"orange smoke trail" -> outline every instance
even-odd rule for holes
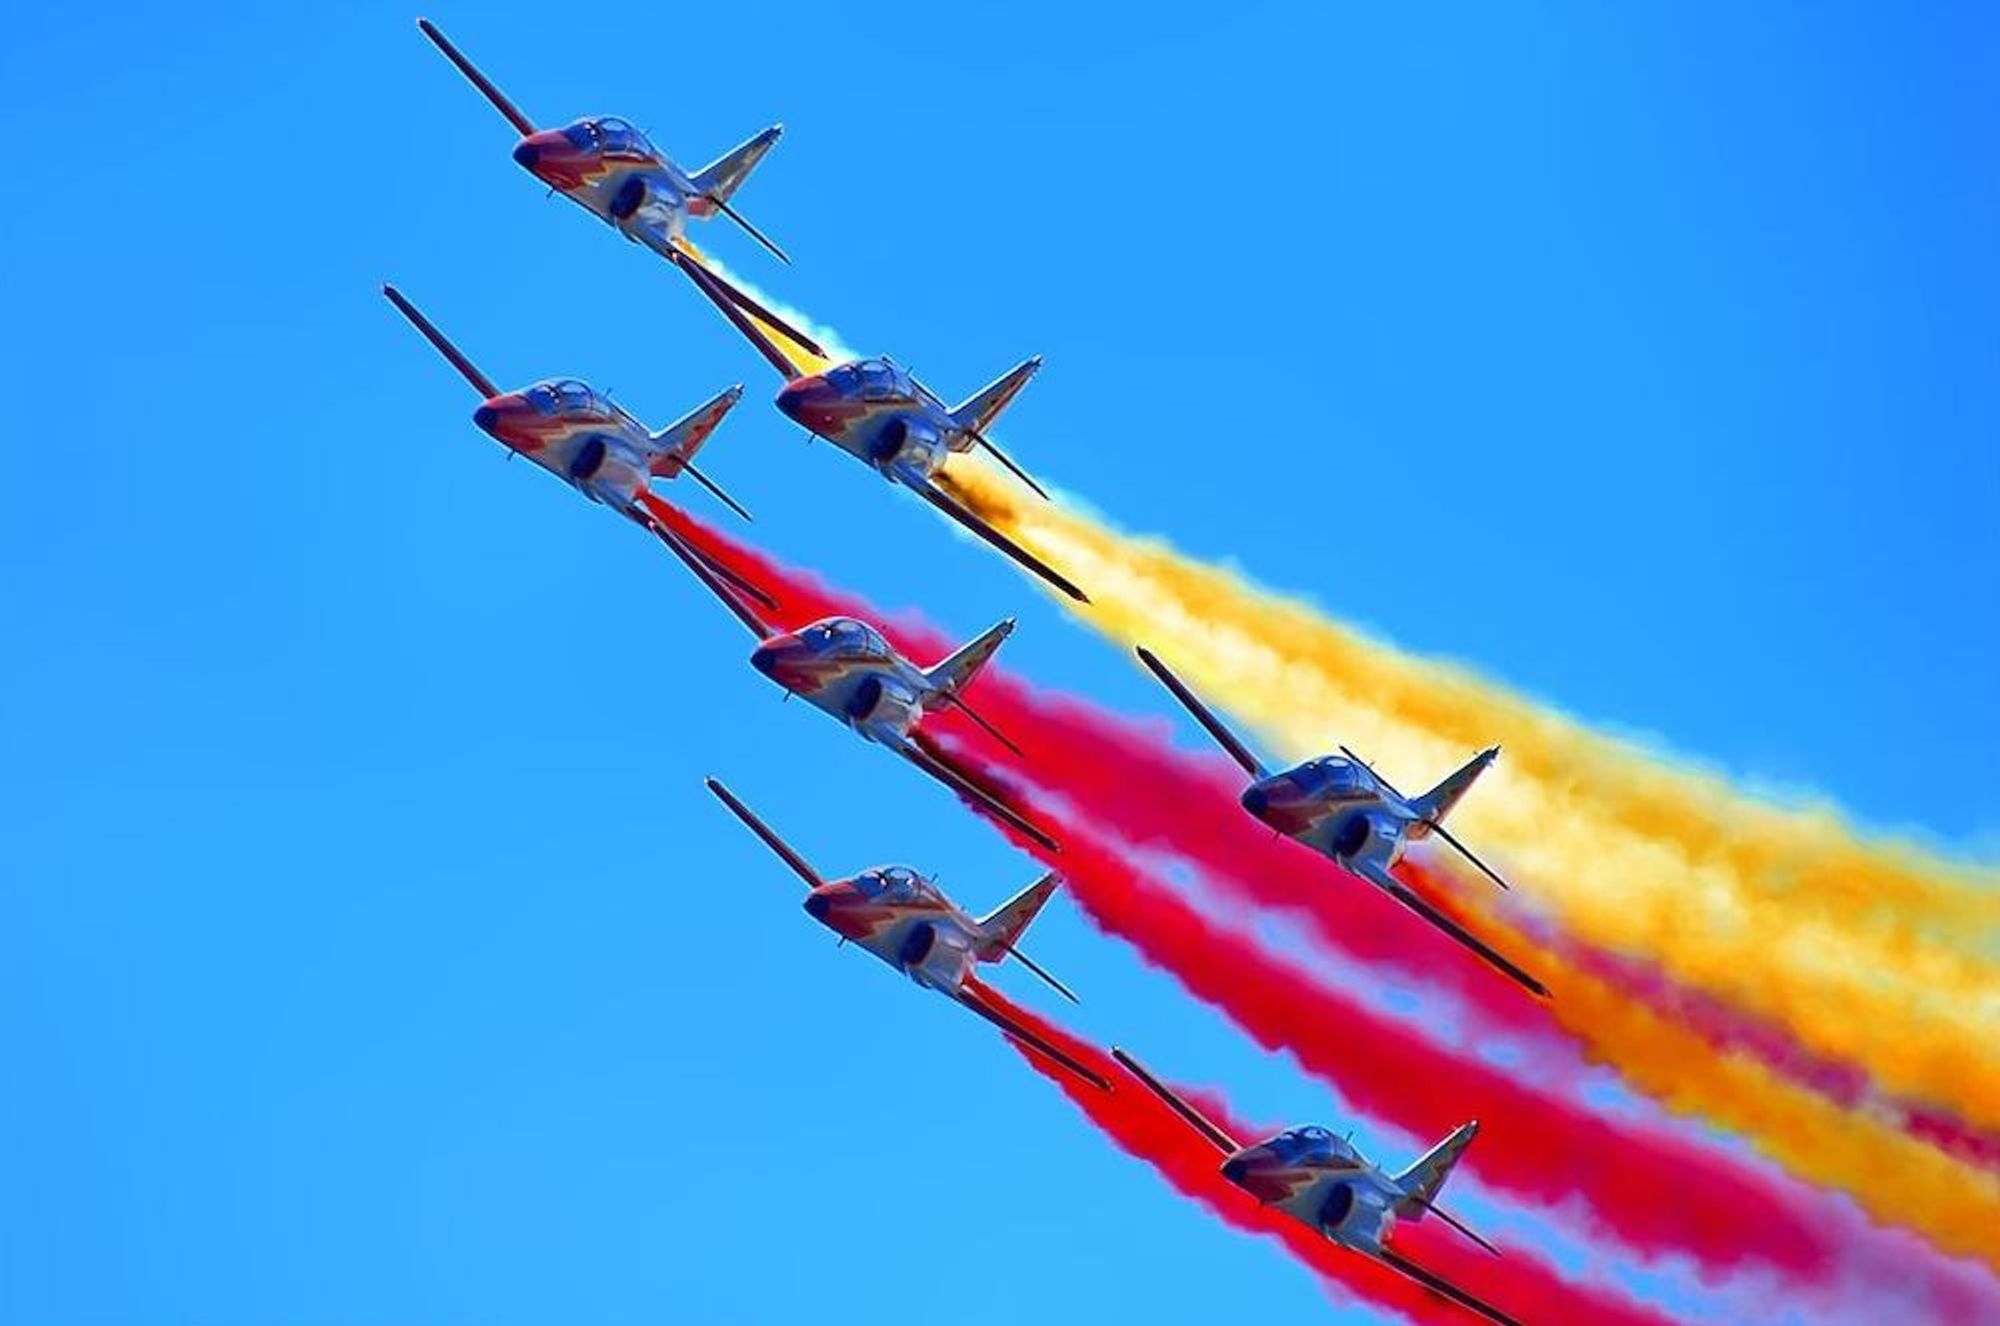
[[[936,720],[981,762],[1070,799],[1090,822],[1141,846],[1164,848],[1197,865],[1248,905],[1289,910],[1311,919],[1318,941],[1375,962],[1398,963],[1451,987],[1490,1017],[1519,1031],[1524,1001],[1508,986],[1467,965],[1455,948],[1336,870],[1293,844],[1277,842],[1239,811],[1201,763],[1170,751],[1156,738],[1075,701],[1038,691],[996,667],[978,681],[977,704],[1026,752],[1022,758],[947,714]],[[1752,1056],[1718,1050],[1698,1032],[1551,954],[1544,972],[1560,993],[1527,1011],[1554,1013],[1595,1056],[1615,1064],[1632,1084],[1681,1113],[1696,1113],[1738,1131],[1789,1170],[1813,1182],[1846,1190],[1883,1223],[1906,1224],[1940,1247],[1979,1255],[2000,1266],[2000,1246],[1992,1241],[2000,1188],[1994,1176],[1961,1165],[1865,1108],[1853,1109],[1776,1074]],[[660,502],[653,512],[674,531],[776,595],[787,626],[836,613],[881,618],[865,604],[757,553]],[[938,656],[952,644],[918,623],[887,624],[899,646],[919,656]],[[1052,860],[1086,899],[1078,826],[1062,827],[1072,851]],[[1036,814],[1052,826],[1059,822],[1046,808]]]
[[[1508,756],[1455,811],[1454,827],[1506,861],[1567,932],[1600,948],[1647,955],[1677,981],[1783,1025],[1815,1053],[1861,1065],[1886,1091],[1945,1106],[1979,1127],[2000,1127],[2000,1077],[1986,1070],[2000,1020],[2000,973],[1985,952],[1996,922],[1993,877],[1932,862],[1911,848],[1861,842],[1828,812],[1788,811],[1752,802],[1719,783],[1587,731],[1573,721],[1460,670],[1418,660],[1152,541],[1132,539],[1059,504],[1023,499],[993,471],[954,462],[951,485],[986,518],[1086,586],[1091,604],[1064,605],[1116,640],[1153,646],[1197,687],[1266,733],[1288,755],[1314,753],[1334,734],[1412,781],[1453,768],[1472,750],[1498,742]],[[1583,1031],[1599,1052],[1621,1059],[1609,1035]]]
[[[1115,1084],[1108,1093],[1081,1084],[1069,1073],[1016,1042],[1017,1052],[1055,1084],[1122,1149],[1153,1164],[1177,1190],[1202,1204],[1236,1228],[1273,1237],[1324,1278],[1417,1321],[1463,1326],[1478,1319],[1414,1286],[1385,1267],[1340,1248],[1290,1218],[1261,1205],[1219,1175],[1220,1156],[1099,1049],[1057,1027],[988,986],[979,985],[979,996]],[[1590,1322],[1608,1326],[1643,1326],[1668,1320],[1610,1285],[1568,1282],[1530,1249],[1510,1248],[1501,1260],[1470,1253],[1425,1228],[1402,1227],[1391,1237],[1396,1249],[1524,1320],[1538,1322]],[[1247,1139],[1253,1131],[1204,1100],[1223,1126]]]

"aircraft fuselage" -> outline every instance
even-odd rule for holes
[[[539,180],[632,238],[655,248],[681,240],[689,217],[706,217],[714,208],[684,171],[658,151],[629,123],[613,116],[578,120],[562,128],[537,131],[520,139],[513,152],[514,159]]]
[[[514,452],[526,457],[594,500],[626,510],[647,487],[652,442],[645,428],[601,393],[576,379],[552,379],[486,399],[473,413],[474,424]]]
[[[1399,859],[1407,839],[1406,826],[1418,818],[1404,801],[1383,787],[1365,766],[1339,756],[1328,755],[1254,781],[1239,797],[1245,810],[1265,824],[1337,860],[1353,856],[1373,833],[1393,841],[1387,864]]]
[[[923,715],[936,690],[920,670],[899,655],[873,627],[850,617],[831,617],[797,630],[768,637],[752,652],[751,665],[783,687],[857,731],[866,739],[901,748]]]
[[[780,411],[818,437],[828,441],[893,479],[907,475],[927,480],[938,473],[950,453],[970,448],[972,437],[958,428],[946,410],[919,390],[908,373],[881,357],[846,362],[818,374],[794,378],[780,391],[776,403]]]
[[[1395,1220],[1393,1205],[1404,1195],[1381,1171],[1361,1157],[1348,1143],[1319,1126],[1292,1129],[1232,1154],[1220,1167],[1225,1178],[1264,1205],[1279,1208],[1338,1244],[1364,1252],[1379,1251]]]
[[[977,925],[946,898],[929,879],[906,867],[881,867],[814,888],[803,905],[807,912],[822,924],[924,986],[955,997],[977,961]]]

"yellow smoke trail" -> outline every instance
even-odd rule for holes
[[[1426,784],[1487,743],[1503,744],[1507,757],[1454,812],[1454,827],[1510,864],[1535,902],[1548,908],[1570,934],[1600,947],[1647,956],[1677,980],[1781,1024],[1811,1050],[1860,1065],[1887,1091],[1941,1104],[1981,1127],[2000,1126],[2000,1077],[1989,1070],[2000,1019],[2000,973],[1980,951],[1995,922],[1995,879],[1924,860],[1915,850],[1862,843],[1830,814],[1789,811],[1754,803],[1713,780],[1671,767],[1455,668],[1423,662],[1150,541],[1131,539],[1061,505],[1023,497],[996,472],[954,462],[953,486],[987,518],[1084,585],[1093,603],[1072,608],[1114,639],[1152,645],[1198,688],[1250,722],[1294,758],[1346,741],[1404,783]],[[1608,1059],[1622,1064],[1633,1051],[1576,1027]],[[1576,1018],[1557,989],[1556,1016]]]
[[[1832,816],[1781,812],[1746,802],[1718,782],[1665,768],[1452,669],[1417,662],[1153,543],[1128,539],[1052,504],[1023,503],[1002,477],[959,459],[947,479],[996,525],[1085,581],[1095,601],[1081,613],[1112,637],[1171,650],[1177,667],[1296,756],[1319,752],[1339,735],[1398,769],[1443,771],[1493,739],[1509,745],[1508,777],[1482,780],[1511,787],[1505,816],[1487,785],[1454,818],[1539,877],[1582,863],[1583,899],[1563,890],[1557,901],[1583,907],[1591,928],[1564,921],[1584,937],[1618,933],[1624,947],[1665,959],[1676,978],[1712,990],[1741,992],[1733,974],[1760,971],[1773,925],[1748,921],[1750,907],[1795,907],[1805,898],[1827,913],[1793,943],[1778,945],[1788,977],[1774,993],[1786,1026],[1790,1003],[1823,999],[1815,979],[1874,953],[1838,957],[1842,922],[1889,933],[1892,948],[1972,934],[1975,946],[1995,924],[1972,879],[1955,878],[1915,853],[1858,844]],[[1886,1121],[1843,1108],[1740,1053],[1718,1053],[1693,1031],[1584,974],[1547,964],[1558,1019],[1594,1054],[1669,1108],[1728,1127],[1799,1176],[1852,1193],[1876,1217],[1916,1228],[1940,1247],[2000,1262],[2000,1178],[1960,1165]],[[828,346],[832,359],[817,359],[772,335],[802,373],[851,357],[834,331],[750,292]],[[1593,822],[1599,838],[1621,838],[1621,860],[1601,841],[1543,846],[1540,816]],[[1659,943],[1658,931],[1751,931],[1756,938],[1716,947]],[[1979,1081],[1976,1053],[1914,1076]],[[1886,1042],[1908,1023],[1906,1000],[1862,982],[1891,1005]],[[1993,1025],[1991,975],[1969,1005],[1972,1022]],[[1905,975],[1923,959],[1914,953],[1886,966],[1847,969]],[[1823,929],[1832,931],[1826,951],[1813,952]],[[1751,991],[1744,1005],[1773,1011]]]
[[[791,362],[796,372],[807,375],[820,373],[835,364],[858,357],[841,342],[838,333],[831,328],[816,322],[802,311],[769,296],[756,286],[736,276],[732,270],[691,242],[683,239],[679,246],[702,265],[820,344],[827,354],[818,357],[797,344],[766,320],[747,310],[741,310],[744,316],[758,327],[768,341]]]
[[[1705,1119],[1729,1129],[1792,1173],[1818,1185],[1843,1190],[1880,1223],[1909,1227],[1948,1254],[1975,1256],[2000,1269],[2000,1175],[1964,1165],[1887,1121],[1843,1106],[1817,1092],[1779,1075],[1746,1053],[1714,1050],[1696,1031],[1583,972],[1546,961],[1540,973],[1556,991],[1552,1012],[1618,1068],[1626,1081],[1676,1114]]]

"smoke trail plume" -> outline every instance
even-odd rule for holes
[[[1994,880],[1925,859],[1912,849],[1861,842],[1829,813],[1778,810],[1588,731],[1560,715],[1456,669],[1420,661],[1152,541],[1132,539],[1060,505],[1020,500],[1004,480],[978,465],[953,465],[957,493],[1003,530],[1086,585],[1093,602],[1066,606],[1115,639],[1152,645],[1196,686],[1270,736],[1290,755],[1309,754],[1333,732],[1394,770],[1448,770],[1472,750],[1499,742],[1507,758],[1455,812],[1455,824],[1506,860],[1569,934],[1608,951],[1645,954],[1674,979],[1784,1027],[1818,1055],[1859,1065],[1888,1092],[1940,1105],[1980,1128],[2000,1128],[2000,1077],[1984,1069],[2000,1018],[2000,973],[1987,955],[1995,927]]]
[[[1017,1042],[1017,1051],[1057,1086],[1123,1150],[1154,1165],[1179,1192],[1196,1200],[1238,1229],[1274,1237],[1322,1277],[1412,1320],[1464,1326],[1475,1318],[1410,1284],[1394,1272],[1340,1248],[1278,1212],[1262,1207],[1219,1175],[1220,1155],[1094,1046],[1068,1034],[986,985],[979,994],[1115,1084],[1108,1094],[1079,1084],[1072,1076]],[[1608,1285],[1569,1283],[1530,1250],[1509,1248],[1502,1259],[1464,1254],[1428,1229],[1403,1226],[1393,1238],[1398,1250],[1514,1316],[1529,1322],[1658,1323],[1667,1320]],[[1247,1140],[1255,1135],[1241,1122],[1224,1114],[1217,1122]]]
[[[1043,699],[991,668],[978,684],[978,702],[1027,752],[1015,773],[1051,784],[1060,794],[1129,835],[1136,815],[1154,815],[1145,833],[1162,836],[1172,827],[1174,848],[1212,867],[1238,856],[1257,886],[1247,897],[1305,909],[1322,938],[1361,950],[1371,959],[1389,958],[1429,978],[1458,975],[1476,993],[1483,978],[1455,949],[1375,894],[1289,843],[1273,843],[1216,790],[1214,766],[1187,774],[1183,758],[1074,700]],[[1911,1223],[1944,1246],[1991,1254],[1992,1185],[1976,1183],[1929,1149],[1863,1115],[1840,1112],[1737,1057],[1717,1057],[1702,1039],[1639,1006],[1567,977],[1554,1008],[1600,1031],[1611,1057],[1642,1087],[1679,1109],[1698,1108],[1774,1145],[1802,1171],[1847,1185],[1883,1219]],[[835,612],[873,617],[866,605],[746,550],[664,507],[661,516],[706,549],[780,594],[790,624]],[[1519,1026],[1533,1013],[1508,986],[1485,982],[1482,1008]],[[942,655],[950,642],[921,626],[904,624],[898,644],[919,656]],[[1893,1189],[1879,1182],[1885,1163],[1901,1176]],[[1004,749],[989,743],[978,754],[1005,760]]]

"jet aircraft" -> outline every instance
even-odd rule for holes
[[[980,999],[973,974],[978,963],[998,963],[1011,955],[1070,1001],[1077,1001],[1073,992],[1019,950],[1020,936],[1061,883],[1057,874],[1045,874],[987,916],[976,919],[959,908],[929,878],[904,866],[875,867],[843,879],[828,881],[719,781],[707,778],[707,788],[810,888],[803,908],[815,920],[908,976],[916,984],[939,992],[1099,1089],[1109,1090],[1109,1083],[1100,1075]]]
[[[1397,1220],[1417,1221],[1430,1212],[1493,1255],[1500,1255],[1493,1245],[1438,1207],[1435,1199],[1450,1171],[1479,1130],[1476,1121],[1462,1125],[1406,1169],[1392,1175],[1362,1157],[1349,1141],[1316,1124],[1289,1129],[1261,1142],[1245,1145],[1206,1117],[1121,1048],[1113,1048],[1114,1058],[1225,1157],[1220,1168],[1225,1180],[1246,1192],[1262,1206],[1277,1208],[1339,1246],[1380,1263],[1463,1308],[1502,1326],[1521,1326],[1515,1319],[1397,1252],[1390,1243]]]
[[[705,219],[717,213],[727,216],[782,261],[790,262],[782,250],[731,206],[730,199],[782,133],[782,125],[768,127],[692,175],[659,152],[638,129],[616,116],[579,119],[562,128],[540,129],[427,19],[417,20],[421,30],[522,136],[512,152],[515,160],[553,190],[574,201],[633,240],[679,264],[688,258],[681,246],[689,219]]]
[[[1041,497],[1047,494],[1016,462],[992,442],[986,430],[1040,368],[1039,356],[1026,360],[957,406],[949,406],[905,368],[882,355],[834,364],[816,344],[780,320],[759,313],[756,301],[707,266],[690,260],[679,267],[787,381],[775,400],[779,410],[814,436],[827,440],[894,482],[908,488],[1011,559],[1072,599],[1087,603],[1087,595],[1069,579],[998,530],[936,481],[949,456],[981,446]]]
[[[870,741],[891,749],[953,791],[1049,850],[1060,851],[1059,844],[937,744],[919,725],[928,714],[950,706],[957,709],[1012,751],[1019,748],[966,703],[964,690],[1016,626],[1012,618],[1001,621],[932,667],[924,668],[901,656],[875,627],[852,617],[832,616],[791,631],[774,631],[745,597],[747,582],[704,556],[688,557],[691,546],[677,539],[668,544],[758,641],[749,661],[761,673]],[[773,600],[752,583],[746,592],[768,608]]]
[[[1496,756],[1499,748],[1488,748],[1422,796],[1408,799],[1347,747],[1273,774],[1153,652],[1139,646],[1137,656],[1254,781],[1241,795],[1241,804],[1252,816],[1328,857],[1381,890],[1467,948],[1510,979],[1542,998],[1549,993],[1543,984],[1418,895],[1390,872],[1409,842],[1435,833],[1504,889],[1506,882],[1443,827],[1442,819]]]
[[[576,379],[547,379],[513,392],[502,392],[392,284],[383,286],[384,294],[483,398],[473,413],[474,424],[516,455],[524,455],[589,498],[654,529],[656,522],[638,500],[657,478],[672,479],[685,472],[746,520],[748,512],[693,464],[694,456],[742,394],[741,384],[729,388],[666,429],[651,432],[605,394]]]

